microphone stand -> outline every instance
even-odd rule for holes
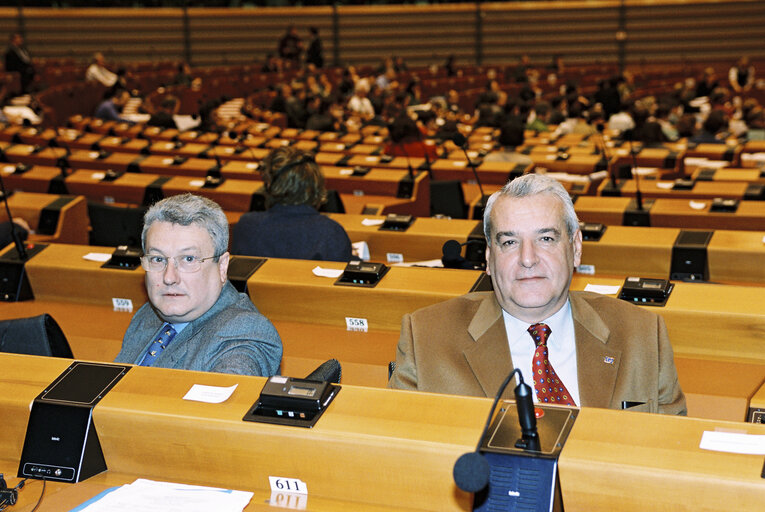
[[[633,147],[633,141],[631,136],[629,139],[629,144],[632,164],[631,169],[631,173],[635,180],[636,192],[636,211],[643,211],[643,201],[642,196],[639,185],[639,174],[637,170],[637,162],[636,157],[637,153]]]
[[[616,176],[616,170],[613,166],[609,168],[611,159],[608,153],[606,144],[603,133],[605,128],[602,123],[598,123],[596,127],[599,134],[599,138],[601,146],[600,150],[606,162],[606,167],[609,177],[609,181],[608,186],[603,188],[602,195],[605,196],[619,196],[621,195]]]
[[[477,172],[477,165],[470,157],[466,149],[467,141],[465,137],[460,133],[456,133],[451,140],[462,149],[463,153],[466,157],[468,166],[470,167],[472,171],[479,189],[480,195],[481,196],[474,209],[473,216],[475,218],[481,217],[485,208],[487,197],[483,189],[481,181]]]

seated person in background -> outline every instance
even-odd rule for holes
[[[533,160],[527,155],[517,152],[516,148],[523,145],[525,139],[524,126],[520,120],[516,118],[510,118],[502,124],[498,140],[503,149],[490,152],[485,156],[484,161],[489,162],[505,162],[529,165],[533,164]]]
[[[146,124],[149,126],[154,126],[164,128],[178,129],[173,116],[177,113],[179,105],[178,99],[175,96],[167,95],[161,101],[158,109],[150,117]]]
[[[221,208],[211,200],[190,194],[168,197],[154,205],[145,214],[142,241],[144,255],[141,259],[149,301],[140,308],[132,319],[124,336],[122,348],[114,361],[147,366],[265,376],[271,376],[278,372],[282,354],[281,340],[273,324],[257,310],[247,295],[238,292],[227,278],[229,260],[227,219]]]
[[[231,250],[233,254],[267,257],[339,261],[349,261],[351,257],[351,243],[342,226],[333,220],[319,213],[318,209],[326,198],[324,177],[311,154],[292,147],[281,147],[272,151],[260,164],[259,170],[262,176],[266,193],[266,211],[244,213],[233,229]]]
[[[85,79],[87,81],[95,81],[100,83],[106,87],[112,87],[118,80],[119,76],[105,67],[105,60],[103,56],[100,52],[94,53],[93,61],[86,70]]]
[[[725,139],[727,136],[728,121],[722,111],[712,110],[703,123],[700,131],[688,139],[690,143],[702,144],[700,143],[725,144]]]
[[[128,92],[125,90],[120,90],[118,91],[106,91],[104,99],[98,106],[94,114],[95,117],[106,121],[132,122],[121,117],[121,112],[130,97]]]
[[[437,147],[433,144],[428,145],[423,140],[423,135],[421,130],[417,123],[406,112],[402,112],[397,115],[389,126],[389,134],[391,141],[385,148],[385,154],[393,156],[401,156],[411,158],[417,157],[422,158],[427,157],[432,161],[438,158]]]
[[[0,250],[13,243],[13,235],[12,230],[15,229],[19,237],[19,241],[22,242],[26,240],[30,232],[32,231],[24,219],[18,218],[14,218],[13,223],[6,221],[0,222]]]
[[[581,262],[582,235],[570,196],[558,181],[541,174],[528,174],[515,179],[489,198],[484,215],[487,269],[494,286],[494,292],[474,292],[404,315],[395,369],[388,387],[443,393],[493,397],[512,368],[518,367],[535,389],[535,402],[677,414],[686,414],[685,398],[680,388],[665,324],[657,314],[618,299],[589,292],[569,291],[574,267]]]

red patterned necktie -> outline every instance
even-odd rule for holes
[[[547,340],[552,330],[545,323],[539,323],[530,326],[528,330],[534,341],[537,347],[534,354],[532,364],[534,385],[538,401],[542,403],[549,403],[563,405],[576,405],[565,386],[560,380],[549,361],[548,356]]]

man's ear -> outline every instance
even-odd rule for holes
[[[230,252],[226,252],[220,256],[218,264],[219,268],[221,283],[225,283],[227,279],[227,274],[230,258]]]
[[[490,256],[491,247],[491,243],[487,243],[485,252],[486,266],[486,273],[487,275],[491,275],[489,262]]]
[[[574,266],[575,268],[579,266],[581,262],[582,248],[582,242],[583,236],[581,230],[578,229],[575,233],[572,242],[573,246]]]

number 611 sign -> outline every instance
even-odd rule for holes
[[[306,483],[298,479],[270,476],[269,477],[270,486],[272,492],[303,494],[308,494]]]

